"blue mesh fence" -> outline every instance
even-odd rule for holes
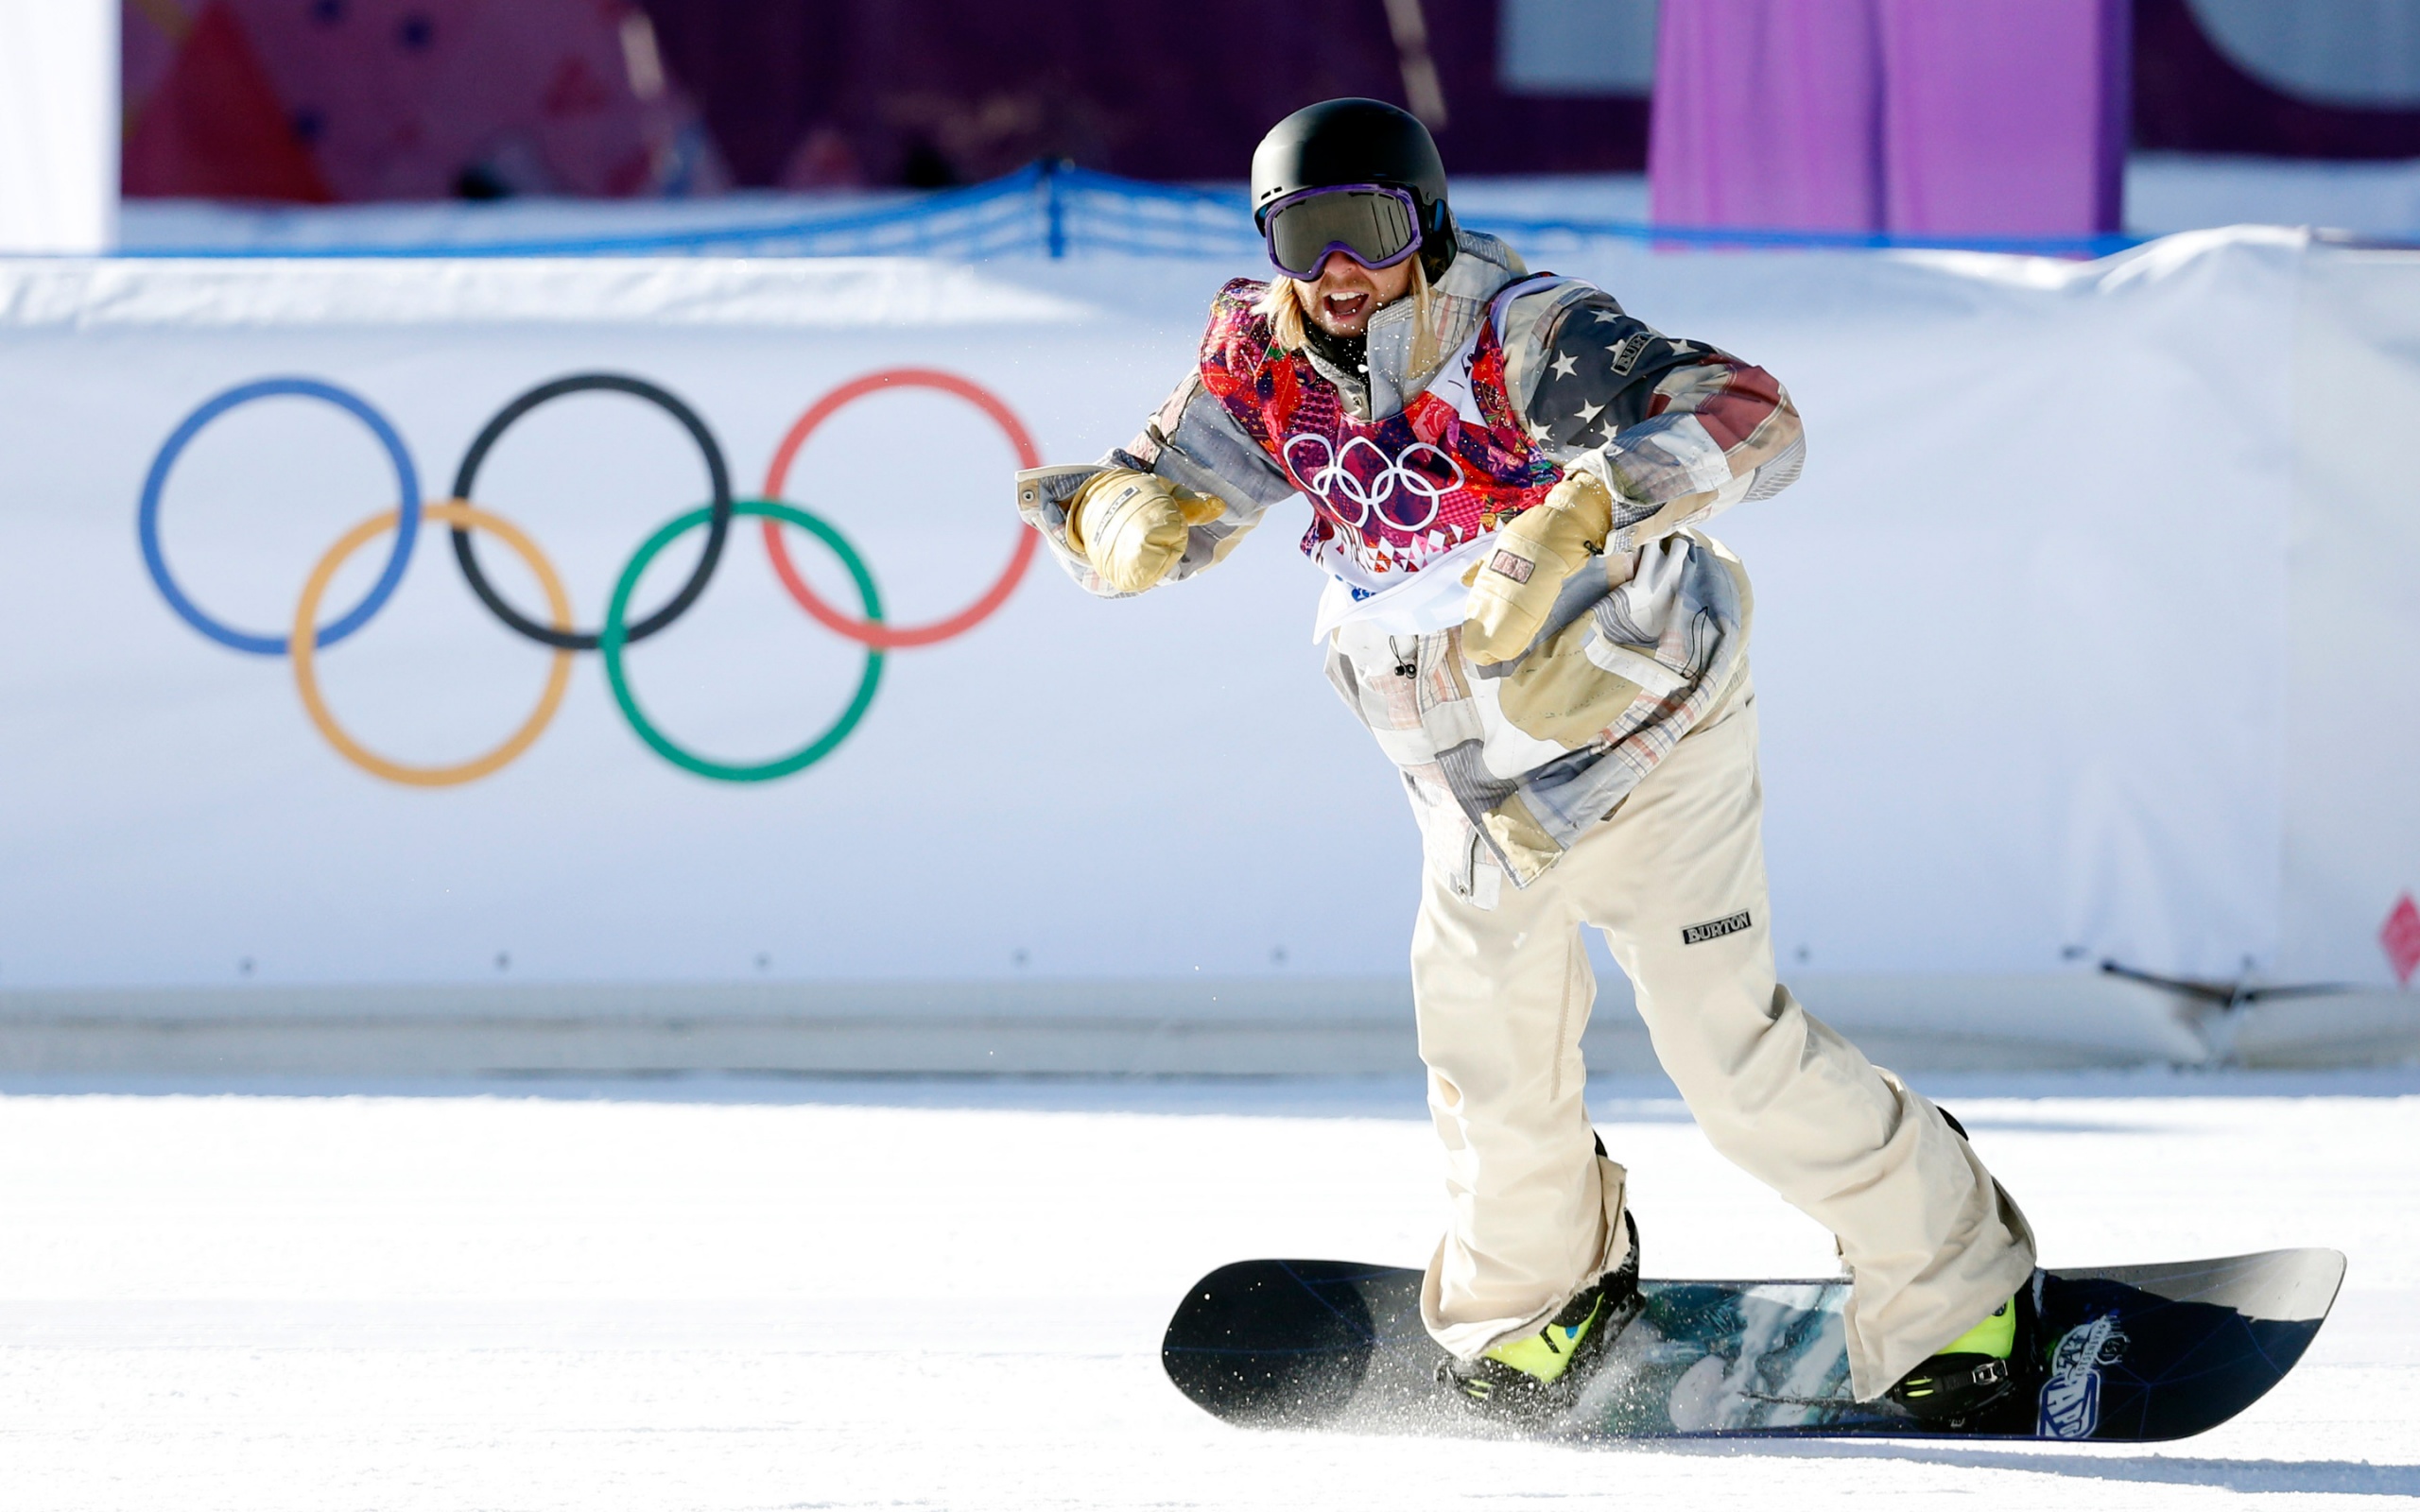
[[[963,260],[1028,256],[1209,257],[1256,253],[1259,245],[1245,195],[1139,181],[1063,164],[1038,163],[981,184],[936,192],[899,203],[796,219],[638,234],[485,241],[249,249],[147,249],[128,256],[370,258],[592,256],[928,256]],[[1549,251],[1612,242],[1649,243],[1659,247],[1966,249],[2065,257],[2099,257],[2140,244],[2129,236],[1934,238],[1872,233],[1658,226],[1620,221],[1491,215],[1471,217],[1470,225],[1512,239],[1528,251]]]

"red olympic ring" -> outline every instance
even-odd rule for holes
[[[819,623],[838,634],[873,649],[902,649],[932,644],[959,635],[994,613],[1012,594],[1035,554],[1039,537],[1034,530],[1019,527],[1017,545],[1004,573],[978,599],[952,617],[916,626],[878,624],[847,614],[822,601],[797,572],[786,549],[777,520],[763,521],[763,539],[777,576],[793,599]],[[870,373],[840,386],[817,402],[789,429],[773,456],[762,490],[767,498],[779,499],[794,457],[816,429],[840,408],[863,396],[888,387],[926,387],[959,396],[981,409],[1002,429],[1018,454],[1020,468],[1041,467],[1040,452],[1016,416],[995,395],[965,379],[935,369],[902,368]]]

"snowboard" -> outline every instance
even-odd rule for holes
[[[2038,1387],[1969,1430],[1928,1428],[1892,1404],[1851,1400],[1842,1317],[1848,1280],[1641,1280],[1642,1309],[1606,1349],[1577,1400],[1554,1419],[1518,1424],[1477,1413],[1434,1383],[1441,1353],[1420,1322],[1421,1271],[1333,1261],[1256,1259],[1220,1267],[1195,1284],[1177,1310],[1163,1341],[1163,1366],[1178,1389],[1218,1418],[1255,1427],[1461,1435],[1523,1434],[1582,1439],[1722,1436],[1942,1436],[2150,1442],[2188,1436],[2222,1423],[2260,1398],[2294,1366],[2325,1318],[2343,1277],[2344,1257],[2330,1249],[2290,1249],[2206,1261],[2035,1272],[2036,1348],[2045,1361]]]

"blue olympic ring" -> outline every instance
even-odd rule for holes
[[[290,637],[254,634],[223,624],[203,611],[176,585],[159,541],[158,514],[166,479],[175,460],[203,426],[226,411],[255,399],[284,395],[316,398],[340,407],[364,421],[384,447],[395,469],[400,489],[399,518],[390,555],[381,576],[353,610],[315,631],[314,645],[324,649],[361,628],[399,587],[411,555],[421,519],[422,498],[416,472],[402,438],[390,423],[363,399],[332,385],[306,377],[263,379],[228,389],[199,407],[172,433],[154,460],[144,486],[138,514],[138,539],[148,574],[173,610],[199,633],[236,651],[273,656],[288,654]]]

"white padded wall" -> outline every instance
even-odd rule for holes
[[[113,242],[119,182],[119,13],[117,0],[0,0],[0,252],[102,252]]]

